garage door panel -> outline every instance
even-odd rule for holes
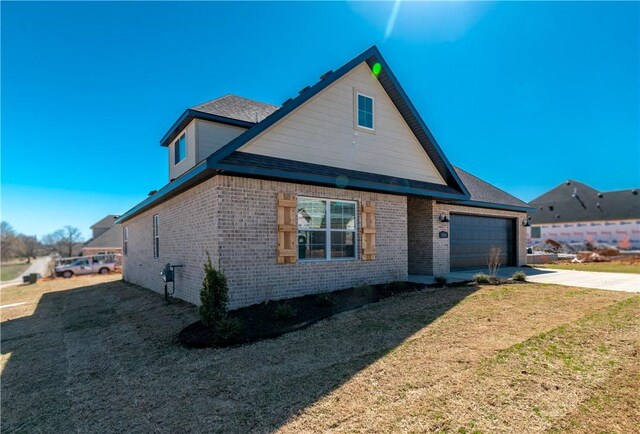
[[[489,252],[492,247],[497,247],[501,249],[500,258],[502,265],[515,265],[515,220],[495,217],[487,217],[456,214],[450,214],[450,251],[451,269],[474,268],[487,267]]]

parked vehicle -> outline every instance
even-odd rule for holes
[[[117,269],[117,262],[116,255],[109,254],[111,255],[96,255],[84,257],[66,258],[59,260],[59,264],[55,268],[55,273],[57,277],[71,278],[74,275],[95,274],[93,273],[106,274]]]

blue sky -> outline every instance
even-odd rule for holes
[[[167,182],[167,154],[158,141],[185,108],[230,92],[277,105],[330,69],[334,69],[376,43],[451,162],[527,201],[567,179],[577,179],[603,191],[640,186],[640,35],[640,7],[639,3],[399,3],[395,20],[391,20],[394,3],[21,3],[2,3],[2,31],[2,217],[20,231],[41,236],[67,224],[78,226],[88,238],[90,225],[109,213],[122,213]]]

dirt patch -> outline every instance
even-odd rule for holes
[[[194,348],[223,347],[249,343],[265,339],[274,338],[309,326],[319,321],[340,313],[346,312],[390,297],[425,289],[427,285],[404,282],[395,282],[387,285],[368,285],[336,291],[253,305],[230,312],[229,317],[239,320],[242,327],[239,333],[232,337],[221,337],[215,327],[207,327],[200,321],[190,325],[180,332],[179,339],[185,346]],[[431,286],[431,291],[437,287]]]

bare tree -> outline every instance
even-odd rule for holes
[[[73,248],[75,244],[82,241],[82,235],[78,228],[71,226],[65,226],[65,227],[43,237],[43,243],[51,249],[65,256],[73,256]]]
[[[8,222],[2,221],[0,224],[0,255],[3,261],[4,260],[16,258],[25,255],[26,247],[24,243],[17,234],[16,232]]]
[[[489,272],[491,276],[496,277],[499,268],[501,264],[500,255],[501,257],[501,249],[498,247],[492,246],[489,251],[488,262],[488,266]]]
[[[24,253],[27,258],[28,262],[30,262],[30,259],[33,258],[35,259],[42,247],[41,243],[38,240],[36,236],[30,236],[22,234],[19,234],[18,237],[24,245]]]
[[[82,235],[79,229],[75,227],[69,226],[68,225],[63,228],[63,232],[62,245],[65,248],[64,253],[68,256],[72,256],[73,252],[73,248],[74,244],[82,240]]]

